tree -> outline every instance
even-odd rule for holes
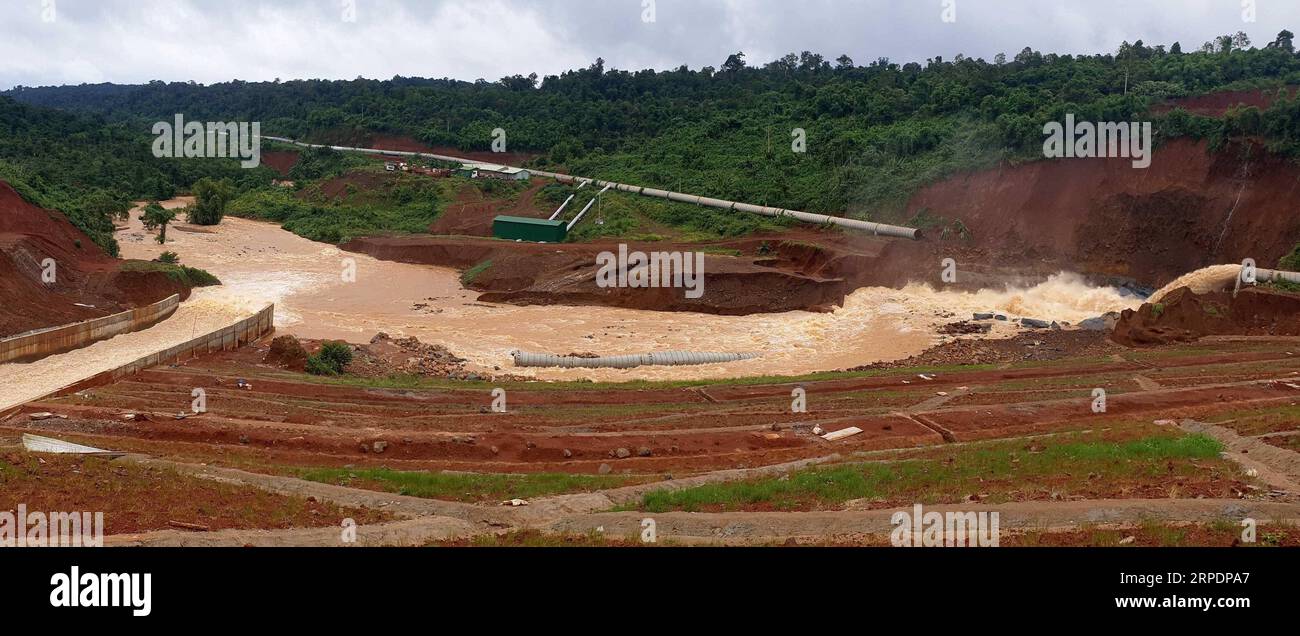
[[[194,184],[193,191],[196,198],[195,204],[189,208],[188,213],[189,222],[198,225],[218,225],[224,216],[228,204],[234,196],[234,185],[227,179],[216,180],[206,177]]]
[[[1005,53],[999,52],[994,57],[994,63],[999,66],[1005,65],[1007,62],[1007,57]]]
[[[854,67],[854,61],[848,54],[843,54],[836,59],[837,65],[836,70],[846,70]]]
[[[799,62],[798,66],[799,70],[807,72],[816,72],[826,69],[829,65],[824,59],[822,55],[807,51],[803,51],[798,58]]]
[[[1274,41],[1267,47],[1274,48],[1279,48],[1289,53],[1294,53],[1295,49],[1293,41],[1295,37],[1293,33],[1288,30],[1283,30],[1278,35]]]
[[[172,222],[176,216],[176,211],[165,208],[155,201],[149,204],[144,210],[141,219],[145,228],[151,231],[155,229],[159,229],[159,234],[157,238],[158,243],[162,244],[166,244],[166,232],[168,224]]]
[[[1234,49],[1239,50],[1247,50],[1251,45],[1251,41],[1247,34],[1244,31],[1240,31],[1232,36],[1232,44]]]
[[[728,73],[735,73],[745,68],[745,54],[742,52],[738,52],[729,56],[722,66],[721,71]]]
[[[1182,50],[1180,42],[1174,42],[1169,49],[1169,53],[1172,55],[1182,55]]]

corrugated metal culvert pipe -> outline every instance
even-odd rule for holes
[[[716,364],[753,359],[759,355],[750,353],[727,353],[671,351],[641,354],[595,357],[566,356],[515,351],[512,355],[515,365],[521,367],[601,368],[628,369],[643,366],[675,366]]]

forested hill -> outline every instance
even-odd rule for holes
[[[1073,112],[1082,120],[1123,121],[1149,117],[1150,106],[1165,99],[1229,89],[1273,89],[1300,82],[1300,63],[1289,31],[1257,47],[1243,34],[1224,37],[1188,52],[1180,45],[1122,44],[1114,54],[1077,56],[1022,51],[1010,58],[934,60],[901,65],[882,59],[861,66],[844,56],[833,60],[805,51],[760,66],[737,52],[715,69],[629,72],[604,68],[604,63],[546,78],[514,76],[494,82],[415,79],[199,84],[157,82],[138,86],[97,85],[13,89],[6,94],[29,104],[86,112],[147,131],[147,123],[182,113],[189,119],[262,121],[264,133],[319,139],[362,131],[408,135],[430,145],[487,151],[495,128],[506,130],[508,150],[539,152],[536,164],[582,174],[813,211],[885,218],[918,186],[956,171],[988,166],[1000,160],[1041,156],[1043,124]],[[1158,134],[1221,137],[1245,133],[1266,139],[1280,152],[1295,153],[1300,144],[1300,106],[1285,100],[1264,112],[1234,113],[1224,121],[1196,117],[1179,110],[1160,116]],[[793,130],[806,130],[807,153],[792,152]]]
[[[229,177],[249,187],[270,182],[274,175],[269,169],[241,170],[233,159],[201,162],[154,158],[148,128],[106,121],[102,116],[34,107],[0,96],[0,181],[5,181],[32,204],[64,212],[70,221],[111,254],[118,251],[112,236],[113,218],[129,210],[132,200],[168,198],[203,177]]]

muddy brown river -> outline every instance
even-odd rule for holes
[[[483,303],[461,285],[454,269],[383,261],[301,238],[272,224],[228,217],[216,228],[193,228],[180,223],[169,229],[165,248],[140,226],[138,209],[118,237],[124,258],[152,259],[165,250],[176,251],[184,264],[209,270],[225,283],[218,297],[242,308],[275,302],[277,330],[301,337],[339,339],[363,344],[379,331],[445,346],[470,361],[472,368],[549,379],[589,378],[599,380],[712,378],[775,374],[795,374],[844,368],[910,356],[940,341],[933,328],[979,311],[998,310],[1011,314],[1074,321],[1139,304],[1111,289],[1088,288],[1079,278],[1064,273],[1032,289],[969,293],[938,291],[916,284],[903,289],[863,288],[850,295],[842,308],[830,313],[794,312],[746,316],[658,312],[594,306],[518,306]],[[693,367],[643,367],[635,370],[515,369],[509,354],[514,350],[553,353],[589,352],[608,355],[674,350],[759,353],[757,360]],[[1014,326],[999,324],[993,337],[1014,334]],[[186,200],[174,200],[167,207],[183,206]]]

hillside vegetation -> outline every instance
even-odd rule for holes
[[[63,112],[24,104],[0,96],[0,177],[31,203],[64,212],[72,223],[112,255],[117,255],[117,245],[112,237],[113,219],[128,212],[132,201],[169,199],[206,176],[231,178],[244,189],[267,186],[274,175],[269,169],[243,170],[235,160],[218,159],[198,161],[154,158],[148,128],[110,122],[100,116]]]
[[[1169,99],[1231,89],[1274,90],[1300,83],[1300,64],[1290,31],[1283,31],[1271,42],[1254,47],[1244,33],[1226,35],[1189,52],[1180,44],[1123,43],[1115,53],[1100,55],[1048,55],[1029,49],[990,61],[962,57],[901,64],[882,58],[861,66],[844,55],[834,60],[806,51],[757,66],[738,52],[714,68],[635,72],[607,69],[603,61],[555,77],[513,76],[495,82],[408,78],[344,81],[234,82],[211,85],[155,82],[139,86],[96,85],[14,89],[7,94],[25,103],[89,113],[113,123],[93,128],[92,139],[120,130],[122,135],[86,149],[75,170],[68,162],[16,161],[44,183],[82,180],[88,174],[114,175],[118,182],[91,181],[68,196],[98,189],[120,196],[150,188],[154,196],[193,180],[186,167],[142,159],[110,170],[95,165],[129,137],[125,130],[147,130],[148,123],[183,113],[189,120],[261,120],[264,132],[308,139],[337,138],[364,132],[405,135],[432,146],[487,151],[495,128],[506,130],[509,150],[537,153],[534,165],[590,176],[796,209],[897,222],[907,198],[921,186],[957,172],[1042,157],[1043,125],[1072,113],[1086,122],[1152,119],[1151,107]],[[1214,119],[1177,109],[1155,116],[1157,137],[1190,136],[1213,142],[1244,136],[1263,139],[1274,152],[1300,154],[1300,100],[1279,99],[1270,107],[1240,109]],[[65,121],[70,116],[4,103],[21,132],[37,121]],[[318,179],[337,170],[337,157],[311,156],[296,179]],[[791,149],[802,130],[807,152]],[[265,187],[246,178],[241,191]],[[127,154],[138,158],[147,145]]]

